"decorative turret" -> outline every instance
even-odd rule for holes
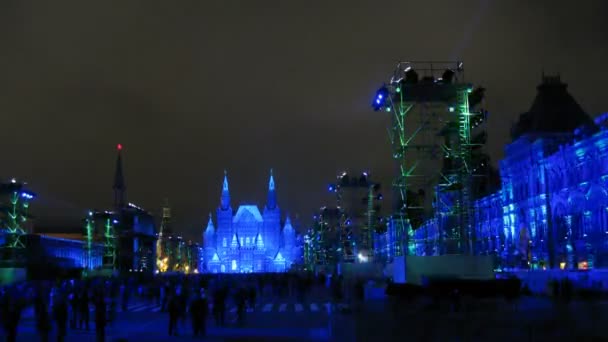
[[[272,209],[276,208],[277,204],[277,201],[275,189],[275,184],[273,175],[273,171],[274,170],[270,169],[270,176],[268,184],[268,194],[267,205],[266,205],[268,209]]]
[[[231,248],[238,248],[239,246],[238,238],[236,233],[234,233],[232,237],[231,246]]]
[[[226,210],[230,208],[230,197],[228,181],[227,176],[227,171],[224,171],[224,177],[220,202],[220,207],[222,210]]]
[[[123,147],[120,143],[117,146],[117,154],[118,152],[115,171],[114,184],[113,183],[114,196],[114,205],[115,209],[125,208],[125,197],[126,187],[124,179],[122,164],[121,152]]]
[[[295,230],[292,225],[289,216],[286,219],[282,232],[283,238],[283,246],[284,256],[288,258],[289,260],[293,260],[293,254],[294,248],[296,244],[296,234]]]
[[[256,247],[259,249],[263,249],[264,247],[264,242],[261,234],[258,234],[256,240]]]
[[[205,248],[209,248],[214,247],[214,237],[215,229],[212,218],[212,214],[210,212],[208,223],[203,235],[203,243]]]

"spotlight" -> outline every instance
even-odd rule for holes
[[[387,100],[389,95],[388,89],[384,86],[382,86],[376,93],[376,95],[373,103],[372,104],[373,109],[376,111],[380,110],[383,107]]]

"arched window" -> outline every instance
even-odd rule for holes
[[[246,237],[246,245],[249,246],[251,241],[250,238],[251,237]]]
[[[232,271],[236,271],[237,269],[237,264],[236,260],[232,260],[232,264],[231,267]]]
[[[227,247],[227,239],[225,236],[222,240],[222,247]]]
[[[225,265],[222,264],[220,268],[221,269],[221,273],[225,273],[226,271]]]

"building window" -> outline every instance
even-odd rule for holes
[[[222,263],[221,268],[221,273],[227,272],[226,271],[225,264],[224,266]]]
[[[237,269],[237,264],[236,260],[232,260],[232,264],[231,267],[232,271],[236,271]]]
[[[244,246],[244,239],[242,236],[240,239],[240,245],[243,246]]]
[[[247,237],[246,240],[246,245],[249,246],[250,244],[250,237]]]
[[[222,247],[227,247],[227,239],[225,236],[222,240]]]

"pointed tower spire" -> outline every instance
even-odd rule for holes
[[[123,146],[119,143],[117,146],[117,159],[115,171],[114,183],[113,187],[114,193],[114,205],[116,209],[123,208],[125,205],[125,197],[126,187],[124,179],[121,154]]]
[[[213,214],[209,213],[209,218],[207,226],[203,234],[203,246],[206,248],[214,248],[215,246],[215,228],[213,222],[212,215]]]
[[[222,210],[227,210],[230,206],[230,197],[228,181],[227,176],[227,172],[228,171],[224,170],[224,177],[221,196],[221,200],[220,198],[221,203],[220,205]]]
[[[275,183],[273,175],[273,169],[270,169],[270,176],[268,186],[268,192],[267,207],[268,209],[272,209],[276,208],[277,204],[275,188]]]
[[[212,215],[213,214],[209,213],[209,218],[208,223],[206,229],[206,233],[212,234],[214,232],[215,228],[213,222]]]
[[[293,231],[294,229],[291,223],[290,217],[288,216],[287,215],[284,225],[284,231]]]

